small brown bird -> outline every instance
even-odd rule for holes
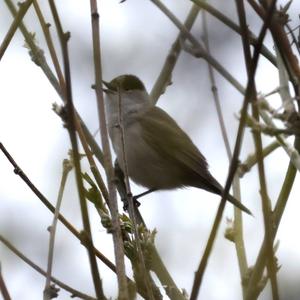
[[[122,75],[114,79],[110,82],[104,82],[106,95],[106,106],[108,121],[109,132],[113,147],[117,157],[120,167],[124,172],[124,164],[121,135],[119,124],[119,106],[121,102],[121,109],[124,129],[125,151],[129,177],[135,182],[151,190],[166,190],[180,188],[190,186],[200,188],[219,195],[223,193],[223,188],[218,182],[210,173],[208,169],[208,165],[205,158],[194,144],[187,134],[180,128],[173,118],[168,115],[165,111],[153,105],[149,95],[140,79],[133,75]],[[227,200],[245,212],[251,214],[250,210],[232,196],[228,195]]]

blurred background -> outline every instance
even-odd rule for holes
[[[0,140],[32,181],[54,205],[56,201],[62,170],[62,162],[67,156],[70,145],[68,133],[63,127],[61,120],[52,110],[52,103],[62,103],[40,68],[31,61],[21,33],[17,32],[1,61],[0,68],[0,102]],[[118,75],[125,73],[139,75],[150,92],[158,76],[170,48],[178,33],[177,29],[150,1],[128,0],[123,3],[113,0],[99,0],[103,78],[108,81]],[[201,190],[190,189],[154,193],[141,199],[141,212],[149,228],[158,230],[156,242],[160,254],[178,286],[190,293],[194,276],[205,246],[220,198]],[[207,62],[182,52],[173,73],[172,84],[160,98],[158,105],[167,111],[191,137],[209,162],[211,172],[221,183],[225,182],[228,169],[228,161],[218,122],[207,71]],[[46,270],[49,236],[47,229],[52,221],[52,215],[13,171],[12,167],[4,156],[0,154],[1,185],[0,190],[0,233],[37,264]],[[99,129],[94,91],[90,88],[94,81],[89,1],[56,0],[64,29],[71,32],[69,46],[71,59],[73,95],[76,108],[92,133]],[[234,245],[223,237],[227,218],[233,218],[233,207],[228,204],[201,288],[200,299],[241,299],[240,277]],[[280,293],[283,299],[300,299],[300,243],[296,233],[300,225],[299,215],[299,177],[295,184],[282,220],[277,238],[280,242],[277,254],[280,269],[278,273]],[[85,293],[94,294],[86,251],[80,244],[60,223],[57,233],[53,276]],[[0,243],[0,262],[3,276],[13,299],[41,299],[45,280]],[[211,16],[207,15],[211,52],[244,86],[247,81],[240,37]],[[253,213],[254,217],[244,216],[245,240],[249,265],[254,264],[263,238],[263,221],[258,182],[257,169],[255,167],[241,179],[242,200]],[[234,146],[238,123],[237,117],[244,97],[223,78],[215,72],[218,90],[231,146]],[[275,203],[283,181],[289,159],[283,149],[278,149],[265,160],[268,190],[271,201]],[[61,212],[78,230],[83,229],[73,171],[69,177]],[[278,86],[278,75],[275,68],[263,58],[259,61],[257,77],[257,90],[266,94]],[[114,260],[111,238],[102,227],[94,208],[90,204],[90,214],[95,244],[109,259]],[[46,49],[44,37],[32,7],[24,18],[28,29],[36,34],[36,41],[41,48]],[[100,262],[99,267],[107,296],[116,297],[116,276]],[[191,2],[186,0],[163,1],[183,23],[191,6]],[[0,35],[3,39],[13,19],[4,1],[0,1]],[[209,1],[234,21],[238,23],[234,1]],[[244,160],[254,149],[252,136],[248,128],[245,135],[240,159]],[[46,17],[58,49],[59,45],[47,1],[41,0],[40,4]],[[249,28],[257,34],[262,23],[247,5]],[[292,29],[299,25],[299,3],[295,0],[289,9]],[[200,17],[191,31],[199,40],[203,34]],[[262,294],[260,299],[271,299],[269,285]],[[269,36],[265,42],[270,51],[274,51],[272,41]],[[272,96],[272,105],[277,109],[281,101]],[[145,190],[132,184],[133,195]],[[57,299],[67,299],[68,293],[61,291]],[[82,160],[83,171],[90,171],[86,161]],[[270,142],[271,138],[264,138],[264,146]],[[48,51],[44,52],[50,63]]]

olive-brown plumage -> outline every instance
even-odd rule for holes
[[[114,150],[115,150],[120,167],[124,170],[124,164],[121,137],[121,133],[119,125],[119,107],[120,101],[124,129],[125,151],[129,177],[138,184],[151,189],[161,190],[174,189],[189,186],[200,188],[216,194],[221,195],[223,191],[222,187],[218,182],[210,173],[208,169],[208,165],[205,158],[189,137],[165,111],[153,105],[149,96],[143,84],[136,76],[130,75],[123,75],[113,79],[110,83],[105,82],[107,97],[106,105],[107,111],[109,132]],[[226,199],[247,213],[251,214],[249,210],[232,196],[230,195]]]

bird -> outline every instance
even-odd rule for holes
[[[191,139],[168,113],[154,104],[143,83],[136,75],[126,74],[117,77],[108,82],[103,80],[108,131],[120,168],[124,172],[126,160],[128,176],[137,184],[147,188],[151,191],[160,190],[169,190],[187,187],[196,187],[221,196],[224,190],[221,184],[211,175],[206,159]],[[228,193],[227,200],[243,211],[251,215],[251,211],[239,201]],[[121,124],[124,130],[119,129]]]

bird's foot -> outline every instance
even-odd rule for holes
[[[135,196],[132,196],[132,194],[128,194],[126,198],[122,198],[123,206],[123,208],[126,212],[128,209],[128,205],[129,207],[128,200],[128,199],[132,198],[134,206],[137,207],[138,207],[142,204],[136,199],[138,199],[142,197],[155,191],[157,190],[155,189],[150,189],[146,191]]]
[[[136,199],[138,199],[140,195],[134,196],[131,195],[133,194],[128,194],[127,197],[122,199],[123,205],[123,210],[126,211],[127,211],[129,206],[128,199],[131,199],[132,198],[134,206],[137,207],[138,207],[142,204]]]

